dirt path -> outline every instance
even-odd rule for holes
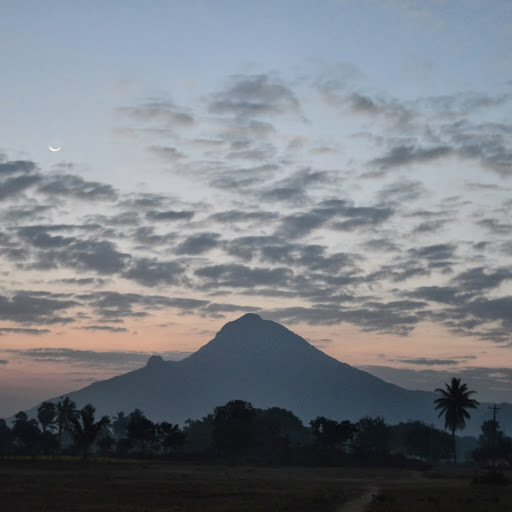
[[[367,508],[377,494],[379,489],[375,486],[371,486],[359,497],[346,503],[340,507],[338,512],[366,512]]]

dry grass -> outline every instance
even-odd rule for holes
[[[361,492],[355,484],[341,482],[340,471],[334,468],[264,468],[183,464],[159,462],[100,462],[84,464],[69,461],[0,461],[0,508],[3,512],[14,511],[88,511],[150,512],[171,511],[321,511],[335,510],[341,504]]]
[[[402,481],[394,483],[384,482],[368,508],[368,512],[459,512],[512,512],[512,486],[485,484],[476,485],[472,483],[475,475],[474,470],[464,469],[442,469],[437,471],[429,472],[409,481]]]
[[[34,460],[0,461],[0,508],[2,512],[19,511],[117,511],[121,512],[204,511],[343,511],[343,504],[372,488],[375,495],[367,509],[372,512],[478,512],[512,512],[512,486],[472,485],[473,472],[465,469],[442,469],[427,473],[395,469],[341,468],[259,467],[189,464],[178,462],[153,462],[104,460],[86,464],[71,459],[63,460]]]

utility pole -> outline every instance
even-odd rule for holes
[[[496,463],[496,434],[497,430],[496,417],[496,413],[501,409],[494,404],[493,406],[488,408],[493,410],[493,425],[492,446],[492,459],[493,469],[495,469]]]

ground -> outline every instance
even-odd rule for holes
[[[481,511],[512,512],[512,486],[476,486],[471,484],[472,474],[470,470],[428,472],[392,469],[273,467],[269,468],[221,465],[204,465],[170,462],[106,460],[84,463],[74,460],[2,460],[0,464],[0,507],[3,512],[18,511],[116,511],[121,512],[202,511],[324,511],[343,512],[444,511],[455,512],[460,509],[466,512]]]

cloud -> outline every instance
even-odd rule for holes
[[[276,234],[285,238],[296,239],[305,236],[317,228],[323,225],[329,218],[317,212],[312,211],[308,213],[298,213],[287,216],[283,218],[276,232]]]
[[[440,146],[429,148],[418,148],[412,145],[400,145],[391,149],[388,153],[381,157],[371,160],[369,164],[377,166],[381,169],[385,170],[412,164],[420,163],[427,163],[453,154],[453,149],[448,146]]]
[[[480,267],[471,268],[458,274],[453,280],[453,282],[466,292],[480,292],[498,287],[504,282],[512,279],[512,267],[508,268],[499,268],[495,270],[491,270]]]
[[[91,370],[96,369],[108,368],[112,370],[117,370],[119,373],[139,368],[145,365],[148,359],[152,354],[150,353],[130,351],[109,351],[101,352],[90,350],[80,350],[68,348],[34,348],[30,349],[8,349],[3,352],[19,357],[42,363],[47,363],[69,367],[72,365],[78,365],[86,367]]]
[[[5,333],[10,334],[22,334],[29,335],[38,336],[50,333],[51,331],[47,329],[41,329],[19,328],[0,328],[0,335]]]
[[[136,107],[122,107],[118,109],[119,112],[138,121],[150,122],[155,121],[159,123],[163,123],[168,126],[173,127],[187,128],[194,125],[194,118],[191,112],[176,105],[170,101],[160,98],[154,98]]]
[[[174,147],[153,145],[148,148],[150,152],[154,154],[165,161],[170,162],[174,162],[185,158],[185,154],[179,151]]]
[[[433,392],[435,388],[442,387],[455,376],[467,384],[469,389],[476,390],[478,401],[487,401],[494,403],[509,402],[512,391],[512,369],[504,367],[493,368],[487,367],[454,367],[449,370],[435,370],[431,369],[417,370],[374,365],[364,365],[358,367],[388,382],[413,390],[418,389]]]
[[[417,357],[419,358],[407,359],[397,359],[398,362],[410,364],[415,365],[432,366],[455,365],[460,364],[462,360],[452,359],[437,359],[433,358]]]
[[[251,167],[222,169],[212,173],[212,169],[207,169],[206,173],[209,186],[229,191],[246,190],[255,186],[264,184],[275,175],[280,167],[274,164],[264,164]]]
[[[476,224],[486,229],[490,232],[497,235],[508,235],[512,234],[512,223],[504,223],[497,219],[491,218],[487,218],[479,220]]]
[[[393,241],[386,238],[377,238],[375,239],[366,240],[363,245],[366,249],[371,251],[386,252],[395,252],[399,250],[399,246]]]
[[[182,264],[176,261],[160,261],[153,258],[135,258],[128,269],[122,274],[126,279],[130,279],[148,287],[166,284],[167,285],[180,283],[183,278],[184,268]]]
[[[291,307],[271,310],[264,312],[268,317],[277,321],[295,323],[307,323],[311,325],[335,325],[345,322],[358,326],[362,331],[388,333],[400,336],[407,336],[424,317],[423,309],[426,303],[416,301],[392,301],[387,303],[371,301],[354,307],[350,304],[345,307],[339,305],[339,300],[331,305],[323,304],[310,307]]]
[[[428,287],[420,287],[406,293],[410,297],[437,302],[443,304],[455,304],[460,303],[463,299],[460,295],[461,291],[457,287],[443,286],[430,286]]]
[[[232,84],[225,90],[214,95],[209,106],[210,112],[218,114],[232,114],[236,116],[251,116],[267,114],[276,114],[290,112],[298,112],[300,107],[298,101],[292,91],[288,88],[265,75],[255,75],[243,76],[239,75],[232,78]]]
[[[392,208],[370,207],[351,207],[346,209],[343,213],[349,219],[339,222],[332,223],[332,228],[341,231],[349,231],[363,227],[369,227],[381,224],[390,218],[394,214],[394,210]]]
[[[29,226],[23,227],[18,230],[18,236],[23,240],[30,243],[32,246],[44,249],[57,248],[64,247],[71,244],[77,240],[73,237],[54,236],[47,234],[48,226],[39,226]]]
[[[2,176],[16,174],[29,174],[37,170],[36,164],[32,161],[25,160],[7,161],[3,161],[1,154],[0,156],[0,177]]]
[[[9,321],[24,324],[52,324],[59,323],[66,324],[74,321],[74,319],[68,316],[60,316],[60,313],[81,305],[77,301],[73,300],[52,298],[51,294],[42,297],[40,293],[21,291],[10,297],[0,296],[0,320]]]
[[[92,325],[88,326],[82,327],[79,329],[90,331],[102,331],[114,333],[121,333],[128,332],[128,329],[121,327],[116,327],[101,325]]]
[[[220,245],[219,239],[220,235],[217,233],[199,233],[188,237],[187,239],[176,247],[176,253],[178,254],[199,255],[214,249]]]
[[[348,99],[351,110],[355,112],[369,114],[374,114],[378,113],[382,109],[368,96],[357,93],[352,93]]]
[[[194,216],[195,212],[193,211],[172,211],[174,210],[162,211],[151,210],[145,213],[148,220],[159,221],[167,221],[190,220]]]
[[[90,285],[97,286],[101,286],[105,284],[107,280],[100,278],[94,278],[65,278],[57,280],[55,282],[66,284],[82,286],[86,286]]]
[[[237,264],[221,264],[201,267],[194,272],[196,276],[205,279],[199,286],[206,289],[223,287],[244,288],[252,288],[264,285],[268,285],[283,286],[288,284],[293,275],[292,270],[284,267],[272,268],[257,267],[253,268]]]
[[[202,311],[208,315],[217,316],[224,316],[218,314],[220,313],[246,312],[248,313],[253,312],[260,312],[261,308],[250,306],[244,306],[235,304],[215,303],[211,303],[202,308]]]
[[[26,190],[33,186],[41,180],[41,177],[38,175],[23,175],[21,176],[8,178],[0,182],[0,201],[11,198],[17,196]]]
[[[278,218],[279,214],[275,212],[263,211],[252,211],[232,210],[221,212],[213,214],[209,217],[209,220],[220,223],[229,223],[252,222],[268,222]]]
[[[57,174],[59,173],[46,176],[39,186],[39,191],[49,195],[66,197],[68,198],[84,200],[113,200],[117,198],[118,193],[112,186],[104,183],[87,181],[77,175],[67,174]]]
[[[434,233],[442,230],[445,225],[454,221],[447,219],[440,219],[438,220],[432,220],[423,222],[418,225],[413,229],[413,233],[417,234],[426,233]]]
[[[68,246],[65,252],[60,252],[57,258],[60,263],[68,266],[72,266],[79,269],[96,271],[100,274],[112,274],[120,272],[125,268],[126,262],[129,257],[127,254],[118,252],[115,245],[111,241],[90,239],[78,241]]]
[[[403,179],[399,181],[388,185],[381,189],[378,195],[379,200],[386,204],[395,203],[408,203],[420,198],[426,194],[426,189],[422,182],[418,181],[414,181],[407,179]]]
[[[309,168],[305,168],[295,172],[283,179],[279,180],[264,188],[258,194],[259,199],[264,202],[272,201],[279,202],[288,202],[299,206],[307,203],[309,196],[321,187],[327,185],[335,185],[336,179],[332,173],[324,171],[316,171]]]
[[[431,262],[438,262],[444,260],[450,260],[455,257],[455,253],[458,247],[454,244],[449,244],[437,244],[428,246],[424,246],[416,249],[414,248],[408,251],[412,258],[425,259]]]
[[[79,295],[77,298],[90,306],[99,317],[100,321],[109,323],[116,322],[121,322],[126,318],[139,318],[148,316],[149,311],[168,309],[176,309],[182,312],[191,312],[198,311],[202,308],[210,303],[210,301],[178,297],[171,297],[160,295],[145,295],[134,293],[122,293],[111,291],[100,291],[92,293]]]
[[[5,223],[6,221],[17,223],[21,221],[26,222],[24,221],[36,222],[45,214],[49,212],[53,207],[52,205],[32,204],[26,204],[16,205],[10,204],[8,208],[0,212]]]

